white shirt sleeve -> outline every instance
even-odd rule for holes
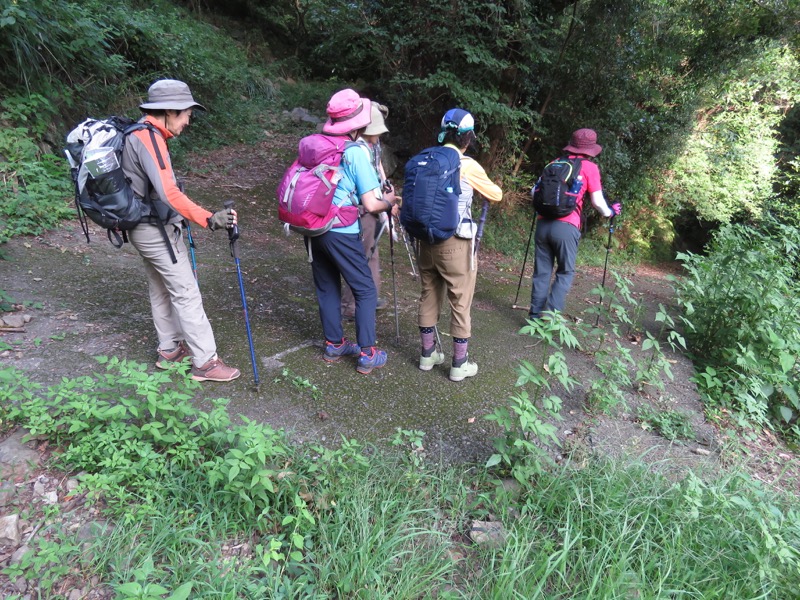
[[[613,211],[609,207],[604,197],[602,190],[598,190],[591,193],[591,202],[595,209],[599,212],[605,217],[610,217],[614,215]]]

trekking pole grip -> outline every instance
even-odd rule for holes
[[[232,256],[238,260],[238,248],[236,242],[239,237],[239,231],[238,226],[239,225],[235,224],[227,230],[230,243]],[[222,204],[226,210],[233,208],[234,204],[234,200],[227,200]]]

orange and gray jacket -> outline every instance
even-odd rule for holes
[[[151,204],[153,212],[165,223],[177,223],[184,219],[207,228],[207,219],[213,214],[196,204],[179,189],[172,167],[166,140],[174,136],[149,116],[139,121],[152,126],[134,132],[129,135],[124,148],[122,165],[124,173],[130,180],[131,188],[136,196],[147,200]]]

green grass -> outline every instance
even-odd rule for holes
[[[412,450],[391,452],[345,440],[337,450],[290,443],[283,434],[253,423],[235,426],[219,411],[205,415],[193,409],[176,373],[146,384],[137,364],[109,361],[105,377],[75,379],[45,391],[11,369],[0,370],[0,393],[5,419],[32,428],[72,447],[68,454],[90,473],[82,478],[91,496],[108,500],[106,516],[113,525],[84,544],[72,532],[53,526],[49,540],[39,537],[21,563],[2,572],[7,576],[44,581],[50,590],[73,568],[86,580],[95,575],[121,598],[156,597],[233,598],[790,598],[800,580],[800,518],[794,500],[766,490],[743,474],[722,475],[717,481],[704,481],[690,473],[677,484],[641,466],[595,460],[582,469],[565,466],[543,470],[536,478],[506,492],[494,482],[495,473],[477,465],[431,465]],[[143,420],[153,424],[170,414],[183,415],[184,422],[169,421],[181,444],[156,444],[131,415],[140,408],[124,389],[146,385],[154,415]],[[274,488],[268,493],[230,469],[222,482],[214,477],[224,463],[246,469],[244,448],[269,448],[275,451],[255,467],[271,469]],[[106,460],[118,435],[122,446],[137,441],[148,453],[149,472],[132,472],[120,480],[119,465]],[[472,544],[467,536],[473,520],[499,520],[508,536],[495,549]],[[117,389],[129,416],[99,407],[90,418],[79,418],[90,398],[82,389],[105,396]],[[28,519],[54,518],[57,508],[33,509]],[[153,398],[158,382],[168,391],[159,401]],[[95,457],[87,440],[107,446]],[[122,490],[126,480],[138,483]]]

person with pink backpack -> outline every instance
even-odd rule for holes
[[[357,356],[357,372],[366,374],[385,365],[387,360],[387,352],[376,347],[375,315],[378,295],[362,244],[360,222],[347,220],[334,223],[326,232],[305,238],[310,257],[325,342],[323,357],[327,362],[335,362],[346,356]],[[334,93],[327,106],[328,119],[321,132],[328,136],[340,136],[346,143],[337,172],[338,180],[332,202],[335,207],[363,206],[366,211],[374,214],[392,210],[394,194],[382,196],[380,181],[373,165],[365,152],[355,144],[371,121],[371,102],[350,88]],[[343,278],[355,297],[355,316],[356,342],[348,341],[343,334],[341,307]]]

